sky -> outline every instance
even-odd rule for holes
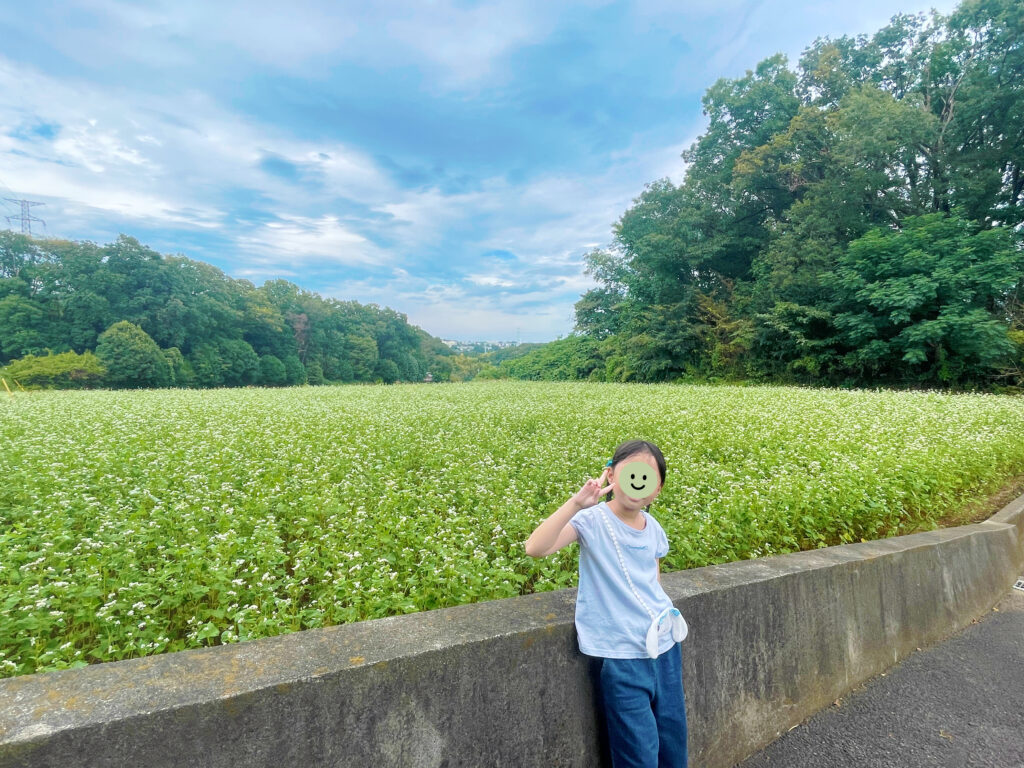
[[[256,285],[279,277],[326,297],[394,308],[415,325],[442,339],[543,342],[567,336],[573,328],[575,302],[598,283],[584,273],[586,252],[613,246],[613,226],[649,183],[666,177],[679,184],[687,170],[680,155],[707,127],[700,98],[719,77],[737,78],[780,51],[793,67],[814,38],[875,33],[896,13],[952,12],[956,2],[812,0],[663,0],[554,2],[550,0],[309,2],[179,0],[141,3],[123,1],[4,3],[0,3],[0,197],[35,200],[33,233],[106,244],[124,232],[161,253],[186,255]],[[0,215],[19,215],[19,205],[3,201]],[[0,223],[20,232],[21,221]]]

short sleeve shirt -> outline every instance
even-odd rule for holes
[[[645,641],[652,617],[635,596],[622,571],[613,541],[608,531],[610,525],[618,542],[624,564],[640,597],[656,615],[673,604],[659,583],[657,558],[664,557],[669,548],[666,534],[658,522],[648,513],[640,512],[647,523],[642,531],[626,525],[603,501],[577,513],[570,521],[577,533],[580,547],[579,564],[579,585],[576,602],[575,619],[581,653],[608,658],[647,658]],[[670,648],[673,643],[670,633],[660,636],[658,655]]]

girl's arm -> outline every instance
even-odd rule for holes
[[[574,527],[568,524],[572,517],[581,510],[594,505],[599,498],[614,487],[614,481],[604,488],[600,487],[609,473],[607,466],[600,478],[588,480],[575,495],[566,502],[554,513],[536,528],[525,544],[526,554],[536,558],[544,557],[561,549],[577,539],[577,533]]]
[[[539,558],[544,557],[558,551],[577,539],[576,529],[568,523],[574,515],[582,509],[572,497],[554,513],[540,524],[525,543],[526,554],[532,557]]]
[[[659,584],[661,583],[660,576],[660,558],[656,558],[657,572],[657,577]]]

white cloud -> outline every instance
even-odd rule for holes
[[[4,184],[16,190],[17,194],[44,200],[51,233],[67,232],[105,213],[136,220],[155,221],[174,227],[208,229],[219,227],[223,221],[224,213],[211,205],[195,207],[191,201],[159,190],[151,191],[150,185],[131,181],[131,173],[118,169],[118,165],[139,166],[147,163],[137,158],[117,158],[118,152],[110,153],[102,162],[95,160],[76,165],[69,159],[84,148],[60,154],[55,160],[23,155],[8,150],[18,144],[8,137],[0,139],[0,153],[4,158]]]
[[[436,188],[422,190],[394,190],[391,200],[375,206],[374,210],[391,218],[376,225],[378,231],[384,233],[404,250],[412,251],[420,248],[437,246],[442,243],[445,233],[453,224],[471,217],[477,212],[485,209],[486,194],[473,193],[446,195]]]
[[[269,0],[220,0],[213,2],[178,0],[153,0],[144,6],[122,0],[80,0],[71,4],[79,16],[93,19],[92,27],[104,30],[104,46],[83,45],[80,28],[66,24],[51,24],[46,37],[64,55],[88,65],[124,66],[126,62],[161,67],[188,65],[196,49],[224,51],[237,60],[239,53],[279,69],[296,71],[307,68],[312,60],[338,56],[361,31],[360,18],[350,10],[337,3],[282,3]],[[65,17],[70,9],[61,8],[61,15]]]
[[[312,262],[350,265],[369,264],[379,264],[387,260],[388,256],[366,238],[344,227],[335,216],[326,215],[317,219],[294,215],[282,214],[275,220],[266,222],[251,235],[239,236],[238,241],[243,248],[279,262],[295,264]]]
[[[525,2],[518,0],[500,0],[467,8],[458,7],[450,2],[408,3],[401,13],[389,13],[384,25],[388,38],[402,49],[415,51],[419,58],[433,65],[439,72],[438,84],[445,88],[463,88],[492,78],[496,61],[513,49],[525,44],[538,41],[549,35],[555,25],[554,7],[547,3]],[[395,46],[388,46],[389,55]]]
[[[58,161],[82,166],[95,173],[102,173],[110,166],[129,166],[138,169],[153,168],[153,162],[136,149],[125,144],[116,129],[105,129],[98,126],[98,120],[92,119],[86,123],[70,126],[54,141],[52,147]]]
[[[499,177],[487,179],[477,192],[447,195],[436,189],[401,192],[398,200],[380,207],[400,224],[402,246],[410,250],[441,245],[447,231],[459,222],[475,222],[487,234],[463,247],[470,255],[463,260],[464,275],[442,285],[430,278],[434,265],[421,262],[393,272],[393,279],[386,281],[347,281],[326,289],[328,295],[402,308],[414,322],[436,334],[453,338],[509,338],[510,328],[521,327],[524,339],[549,340],[559,331],[567,334],[572,328],[573,306],[582,294],[599,284],[584,273],[584,253],[611,244],[613,223],[628,209],[647,181],[668,176],[680,184],[685,167],[678,155],[692,140],[667,146],[650,146],[639,136],[631,147],[612,156],[608,168],[594,176],[548,175],[516,186]],[[515,253],[515,260],[483,256],[492,249]],[[458,269],[454,256],[448,267]]]
[[[338,142],[313,143],[275,134],[225,111],[200,92],[185,93],[174,106],[164,105],[156,95],[136,94],[130,99],[95,86],[56,79],[0,58],[0,147],[4,183],[22,195],[47,202],[51,232],[67,231],[65,227],[80,226],[99,210],[148,225],[195,229],[236,226],[221,209],[225,193],[242,188],[261,197],[266,208],[284,212],[267,232],[243,234],[238,245],[265,255],[264,239],[292,253],[306,246],[310,257],[324,256],[334,261],[343,250],[358,262],[379,256],[366,237],[328,213],[316,218],[302,215],[312,207],[331,208],[340,199],[384,202],[394,195],[394,184],[361,152]],[[259,161],[269,152],[313,175],[319,186],[289,184],[260,170]],[[53,142],[36,138],[20,129],[42,123],[60,126]],[[164,108],[189,116],[187,122],[168,116]]]
[[[278,261],[271,261],[266,267],[253,266],[249,266],[233,269],[233,276],[236,278],[242,278],[247,279],[256,284],[260,283],[267,280],[272,280],[280,278],[296,277],[300,274],[296,271],[283,268]]]
[[[478,87],[482,80],[503,74],[494,64],[514,48],[543,39],[555,28],[561,7],[539,0],[504,0],[468,7],[451,0],[336,3],[329,0],[306,0],[284,4],[271,0],[222,0],[215,3],[159,0],[144,7],[121,0],[77,2],[79,12],[96,18],[96,25],[108,28],[107,46],[83,45],[79,31],[61,24],[47,36],[64,55],[86,64],[124,65],[127,60],[156,67],[185,66],[193,49],[229,52],[229,61],[240,56],[281,71],[307,75],[321,74],[338,62],[358,62],[360,66],[390,70],[397,66],[411,65],[429,70],[428,87],[446,90]]]
[[[499,277],[494,275],[468,274],[465,279],[477,285],[489,287],[505,287],[510,288],[519,285],[515,280]]]
[[[567,335],[571,329],[572,302],[552,302],[546,291],[532,294],[512,294],[509,298],[469,293],[461,285],[436,283],[425,277],[403,276],[386,282],[367,280],[347,281],[321,290],[320,294],[397,308],[407,316],[409,322],[438,337],[465,340],[513,340],[518,336],[524,342],[550,341],[557,335]],[[541,300],[543,305],[516,308],[518,304],[528,299]]]

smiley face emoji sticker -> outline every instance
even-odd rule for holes
[[[638,500],[649,497],[658,490],[659,482],[659,473],[652,465],[642,461],[631,461],[622,466],[618,474],[618,486],[625,494],[631,498]]]

